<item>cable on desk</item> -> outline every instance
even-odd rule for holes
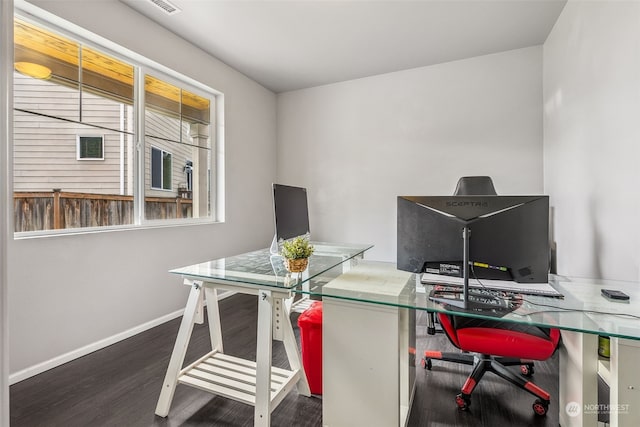
[[[474,265],[473,263],[470,263],[470,268],[474,278],[477,281],[481,288],[485,288],[485,286],[477,276],[475,272]]]
[[[567,308],[554,305],[534,302],[523,297],[522,296],[521,301],[534,305],[545,307],[555,308],[556,310],[534,311],[526,314],[536,314],[558,312],[575,312],[595,314],[607,315],[631,318],[640,320],[640,316],[627,313],[619,313],[590,310]],[[486,289],[486,287],[476,275],[472,262],[470,265],[473,276],[475,278],[482,289]],[[514,291],[504,291],[506,298],[513,298],[509,295],[514,295],[518,293]]]
[[[550,304],[545,304],[531,301],[527,299],[523,298],[524,301],[530,304],[539,306],[544,307],[548,307],[558,309],[554,310],[534,311],[527,314],[536,314],[556,312],[574,312],[595,314],[610,315],[614,316],[627,317],[640,320],[640,316],[632,314],[626,313],[619,313],[580,309],[562,307]]]

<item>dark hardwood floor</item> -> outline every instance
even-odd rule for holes
[[[10,391],[11,427],[60,426],[70,427],[123,426],[253,426],[253,408],[185,386],[178,385],[168,418],[154,416],[155,407],[181,319],[176,319],[123,341],[11,386]],[[418,367],[415,397],[409,421],[409,426],[558,426],[558,364],[557,355],[548,361],[536,363],[535,382],[553,395],[549,414],[542,418],[534,416],[531,406],[535,397],[488,373],[475,390],[470,411],[462,412],[457,409],[454,400],[471,367],[435,362],[431,372]],[[225,353],[251,359],[255,358],[257,300],[254,296],[234,295],[220,302]],[[272,426],[322,426],[322,399],[317,397],[307,398],[292,392],[272,414]],[[417,347],[420,354],[425,349],[453,349],[442,334],[426,335],[426,313],[419,312],[417,318]],[[211,348],[206,325],[196,325],[187,354],[187,362],[193,361]],[[275,366],[287,367],[286,355],[280,342],[275,342],[273,355]],[[292,321],[297,331],[296,316]]]

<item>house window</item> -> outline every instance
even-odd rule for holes
[[[45,16],[26,14],[22,17],[17,9],[14,19],[14,134],[13,151],[15,232],[41,232],[45,230],[144,225],[150,221],[215,221],[218,214],[214,189],[219,173],[214,149],[223,124],[213,120],[223,95],[200,83],[88,33],[78,35],[49,28]]]
[[[152,147],[151,152],[151,163],[152,189],[171,190],[172,168],[172,154],[158,148]]]
[[[104,136],[82,136],[78,135],[77,140],[77,160],[104,160]]]

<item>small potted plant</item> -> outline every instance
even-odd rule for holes
[[[308,267],[308,259],[315,250],[314,246],[309,241],[307,238],[301,236],[284,242],[283,241],[281,254],[284,259],[284,264],[288,271],[293,272],[302,272]]]

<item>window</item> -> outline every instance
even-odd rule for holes
[[[77,160],[104,160],[104,141],[103,136],[82,136],[78,135],[77,140]]]
[[[211,116],[211,100],[177,85],[166,76],[146,74],[144,79],[145,89],[145,146],[152,147],[150,185],[145,185],[145,195],[150,198],[164,196],[168,189],[175,190],[185,203],[181,205],[181,209],[191,209],[175,214],[196,217],[206,217],[211,215],[210,208],[211,140],[210,136]],[[161,219],[170,214],[154,203],[145,203],[145,219]],[[162,172],[158,169],[162,158]],[[158,189],[164,193],[159,195]]]
[[[152,183],[151,187],[154,189],[167,190],[171,190],[171,179],[172,157],[171,153],[152,147],[151,152],[151,171]]]
[[[216,106],[222,103],[222,94],[188,78],[122,49],[102,49],[100,37],[91,36],[91,40],[50,28],[36,17],[23,18],[17,15],[14,20],[14,207],[16,232],[128,225],[143,225],[149,222],[202,219],[216,220],[215,186],[220,159],[214,157],[216,137],[222,124],[214,121]],[[144,114],[136,114],[141,106]]]

